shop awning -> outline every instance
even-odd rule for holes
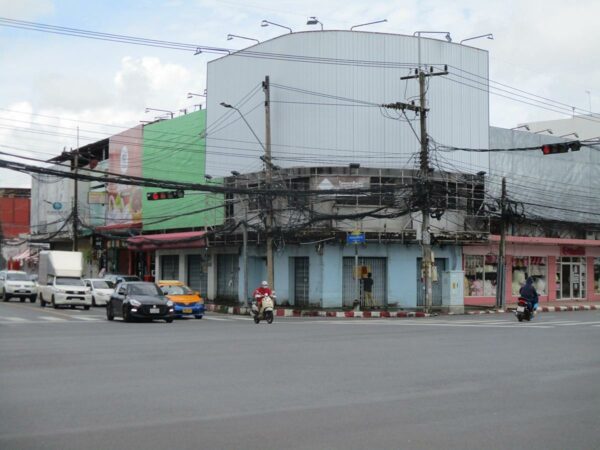
[[[23,261],[28,259],[31,255],[30,249],[26,249],[26,250],[20,253],[12,258],[11,259],[19,261]]]
[[[130,249],[144,251],[148,250],[169,249],[199,248],[206,247],[206,241],[205,232],[201,231],[195,231],[193,232],[186,232],[146,235],[140,235],[127,239],[127,244]]]
[[[555,245],[569,246],[596,247],[600,247],[600,240],[584,239],[569,239],[557,238],[537,237],[515,236],[506,236],[506,243],[523,244]],[[492,242],[500,242],[500,235],[490,235],[489,240]]]

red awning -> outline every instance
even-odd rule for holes
[[[206,247],[206,243],[205,232],[200,231],[194,232],[185,232],[147,235],[143,235],[132,237],[127,240],[128,247],[133,250],[144,250],[171,249],[194,248],[199,248]]]

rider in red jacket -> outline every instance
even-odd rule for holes
[[[272,297],[273,295],[271,290],[268,286],[268,282],[266,281],[262,281],[261,286],[256,289],[253,293],[253,297],[255,300],[259,309],[259,313],[262,309],[262,300],[265,295]]]

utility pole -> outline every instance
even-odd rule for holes
[[[269,76],[266,76],[263,85],[263,90],[265,94],[265,174],[267,191],[270,191],[272,180],[272,169],[271,144],[270,109],[270,91]],[[267,206],[266,228],[267,278],[270,288],[274,290],[273,248],[273,239],[272,235],[273,217],[273,207],[270,197]]]
[[[506,177],[503,177],[502,182],[502,191],[500,205],[501,207],[500,236],[497,279],[496,292],[496,307],[499,309],[505,309],[505,252],[506,238],[507,216],[507,202],[506,181]]]
[[[432,272],[433,260],[431,247],[430,224],[430,214],[431,188],[428,143],[426,121],[428,109],[426,106],[426,77],[448,75],[447,66],[445,67],[443,72],[422,71],[419,56],[419,66],[414,75],[401,77],[401,80],[418,79],[419,83],[420,106],[398,102],[391,104],[381,105],[387,108],[414,111],[418,113],[420,118],[420,182],[423,188],[420,190],[422,198],[420,198],[422,219],[421,235],[422,249],[422,276],[425,289],[424,302],[424,307],[426,312],[430,312],[432,305]]]
[[[78,174],[79,152],[79,127],[77,127],[77,148],[75,152],[74,159],[74,192],[73,211],[72,215],[73,225],[73,251],[78,251],[78,180],[77,178]]]

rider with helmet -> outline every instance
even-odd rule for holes
[[[253,297],[257,304],[259,312],[260,314],[262,311],[262,301],[263,297],[268,296],[273,297],[273,293],[269,286],[267,281],[262,281],[260,286],[253,292]]]

